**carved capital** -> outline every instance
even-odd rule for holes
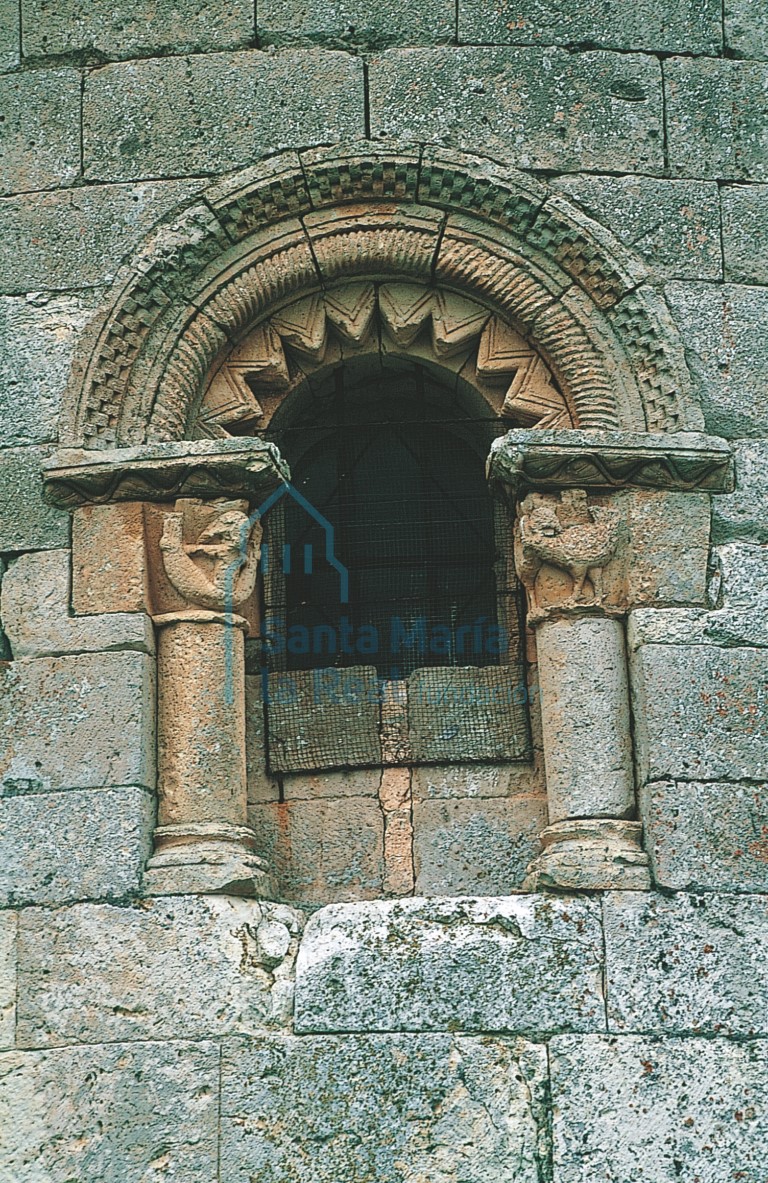
[[[176,502],[174,509],[163,514],[163,531],[159,541],[159,547],[166,576],[175,590],[186,603],[214,610],[231,612],[251,596],[256,584],[262,529],[260,522],[247,514],[247,502],[214,501],[206,503],[193,499],[184,499]]]

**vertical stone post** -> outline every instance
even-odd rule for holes
[[[244,634],[249,623],[232,610],[252,594],[256,581],[261,526],[247,518],[247,504],[238,502],[182,500],[165,515],[160,548],[165,575],[185,607],[153,616],[158,640],[158,731],[159,823],[155,833],[155,851],[144,879],[149,893],[222,892],[267,895],[271,887],[265,863],[257,856],[254,836],[247,824]]]

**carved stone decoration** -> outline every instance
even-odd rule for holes
[[[515,528],[514,551],[517,573],[526,591],[529,608],[529,624],[544,619],[555,609],[561,612],[570,609],[580,611],[588,607],[604,609],[606,600],[604,571],[616,555],[622,537],[623,525],[621,514],[617,507],[589,504],[586,490],[568,489],[555,496],[533,492],[521,501]],[[541,592],[539,584],[542,568],[553,567],[567,574],[572,584],[565,596],[552,598]],[[592,589],[584,589],[589,579]]]
[[[692,399],[680,342],[665,306],[638,259],[605,230],[542,184],[491,162],[442,148],[363,143],[278,156],[214,185],[156,228],[121,274],[108,306],[77,353],[86,360],[74,370],[60,437],[66,444],[99,448],[181,438],[188,431],[212,368],[231,342],[285,309],[291,300],[353,281],[442,286],[491,310],[535,338],[581,426],[666,431],[700,428],[704,419]],[[318,355],[321,343],[308,324],[296,329],[296,348]]]
[[[288,306],[264,325],[258,326],[214,369],[195,425],[197,435],[225,435],[228,427],[252,422],[254,429],[263,430],[282,399],[320,368],[349,355],[387,354],[394,349],[445,367],[462,366],[461,373],[493,407],[494,413],[511,416],[530,424],[572,423],[572,414],[545,362],[519,333],[480,304],[431,285],[347,283]],[[330,348],[336,334],[338,353]],[[252,386],[263,400],[257,404]],[[378,312],[380,332],[375,331]],[[464,364],[468,351],[473,356]]]
[[[219,611],[232,611],[251,596],[256,585],[262,527],[247,516],[247,502],[216,502],[205,504],[198,501],[178,501],[175,510],[164,514],[164,528],[159,544],[166,574],[176,590],[189,604]],[[196,541],[185,545],[184,537],[192,529]]]

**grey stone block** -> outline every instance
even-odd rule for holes
[[[768,180],[768,135],[764,115],[768,93],[768,67],[765,63],[697,58],[673,58],[664,63],[664,76],[669,164],[672,175],[718,179]]]
[[[540,853],[539,835],[548,823],[546,797],[515,797],[508,798],[445,800],[416,801],[413,808],[415,891],[417,895],[506,895],[520,889],[529,863]]]
[[[0,0],[0,70],[10,70],[19,64],[20,54],[20,19],[18,0]]]
[[[738,609],[758,609],[768,608],[768,546],[733,541],[713,548],[713,560],[717,562],[719,570],[719,585],[717,592],[720,601],[727,607]]]
[[[413,767],[412,773],[413,795],[416,800],[435,800],[477,798],[504,798],[518,794],[545,794],[544,773],[540,755],[536,754],[533,763],[497,764],[490,765],[476,764],[425,765]]]
[[[718,53],[722,47],[721,0],[675,0],[675,4],[665,4],[663,0],[647,0],[631,5],[615,0],[605,3],[600,0],[500,0],[492,5],[485,0],[459,0],[459,37],[461,41],[485,44],[529,44],[558,45],[587,42],[612,49],[701,53]]]
[[[768,1136],[768,1049],[764,1041],[738,1045],[725,1040],[677,1039],[663,1042],[643,1037],[559,1036],[549,1044],[554,1108],[554,1166],[556,1183],[625,1183],[629,1180],[638,1183],[723,1183],[727,1180],[758,1181],[764,1172],[765,1143]]]
[[[609,1030],[617,1032],[752,1036],[768,1032],[768,897],[744,895],[686,895],[681,893],[669,898],[646,893],[612,892],[604,900],[607,1006]]]
[[[570,1030],[603,1030],[602,969],[602,937],[598,904],[590,900],[518,895],[505,898],[434,900],[418,899],[325,907],[309,920],[297,962],[296,1027],[297,1032],[419,1030],[509,1031],[523,1034]]]
[[[0,911],[0,1049],[13,1048],[15,1037],[17,986],[17,914],[12,911]]]
[[[70,595],[70,552],[67,548],[24,554],[11,563],[3,578],[0,594],[0,621],[15,658],[57,656],[82,652],[135,651],[153,655],[155,651],[154,634],[151,619],[143,613],[113,613],[89,616],[73,616],[69,615]]]
[[[204,1038],[229,1033],[250,1034],[287,1023],[301,915],[284,906],[226,897],[186,896],[149,899],[130,908],[104,904],[80,904],[54,911],[31,908],[22,911],[19,932],[19,991],[18,1042],[21,1047],[41,1047],[84,1042],[184,1038]],[[275,924],[284,928],[283,956],[275,957],[272,938]]]
[[[764,477],[768,469],[768,440],[739,440],[734,447],[736,470],[736,490],[731,496],[714,498],[713,511],[712,540],[716,543],[739,539],[760,543],[768,541],[768,488]]]
[[[19,193],[50,187],[71,184],[80,175],[80,73],[72,68],[4,75],[0,80],[0,104],[4,117],[0,139],[0,194]]]
[[[90,178],[114,181],[140,177],[229,170],[251,164],[262,154],[293,146],[364,136],[363,62],[346,53],[294,50],[271,55],[260,52],[198,55],[188,59],[168,58],[108,66],[91,74],[87,80],[84,101],[85,174]]]
[[[384,868],[383,860],[384,820],[377,798],[344,796],[337,799],[297,800],[250,805],[249,823],[257,834],[259,853],[266,859],[275,878],[280,898],[311,904],[372,898],[382,895]]]
[[[48,505],[43,501],[41,467],[50,454],[50,449],[37,446],[0,450],[0,552],[63,547],[69,545],[70,527],[69,514]]]
[[[6,796],[19,793],[135,785],[154,789],[154,661],[140,653],[109,653],[14,661],[0,668],[0,732],[5,740],[0,752],[0,792]]]
[[[763,396],[768,376],[768,289],[746,286],[672,282],[665,286],[666,296],[684,344],[687,362],[704,412],[708,432],[729,437],[768,435],[768,403]]]
[[[392,50],[370,63],[371,126],[373,137],[394,136],[412,140],[426,139],[476,150],[479,143],[487,152],[521,168],[628,171],[661,169],[661,82],[658,62],[649,57],[593,52],[572,55],[563,50],[530,48],[488,49]]]
[[[768,780],[768,651],[761,649],[722,649],[709,645],[645,645],[632,655],[631,664],[639,780],[641,784],[664,779],[693,780]]]
[[[660,610],[635,610],[628,617],[628,642],[631,653],[645,645],[712,645],[720,647],[755,648],[768,648],[768,614],[764,608],[758,612],[751,609],[725,608],[708,611],[704,609],[673,608]]]
[[[74,346],[92,311],[92,300],[77,296],[33,296],[25,298],[0,298],[0,447],[46,442],[56,439],[61,398],[67,384]]]
[[[768,284],[768,185],[754,185],[721,186],[723,248],[726,279],[740,283]]]
[[[248,1183],[254,1179],[311,1183],[428,1181],[432,1183],[536,1183],[544,1177],[548,1155],[545,1106],[546,1048],[519,1040],[461,1038],[448,1035],[377,1035],[309,1038],[282,1037],[224,1044],[222,1090],[222,1179],[229,1183]]]
[[[768,892],[768,784],[747,785],[722,782],[706,783],[661,781],[640,790],[640,811],[644,826],[645,845],[650,855],[653,879],[657,885],[670,889],[745,892]]]
[[[590,217],[605,225],[626,245],[638,252],[645,260],[655,275],[662,278],[720,279],[722,275],[719,195],[714,182],[674,181],[637,176],[573,176],[557,178],[551,182],[554,188],[579,204]]]
[[[144,237],[159,218],[200,190],[206,182],[189,180],[127,185],[95,186],[0,200],[0,291],[7,293],[38,292],[108,284],[113,279],[124,256]]]
[[[30,904],[58,904],[73,900],[96,899],[118,899],[139,893],[143,868],[151,852],[155,813],[155,799],[145,790],[131,787],[115,789],[5,795],[0,786],[0,907]]]
[[[253,6],[250,0],[216,0],[178,0],[170,5],[153,3],[142,0],[132,6],[117,6],[109,0],[95,0],[91,4],[80,0],[21,0],[25,58],[37,59],[49,56],[80,53],[86,61],[97,62],[105,58],[130,58],[158,52],[183,53],[216,49],[238,48],[252,43],[254,31]]]
[[[724,0],[724,24],[726,48],[734,52],[735,57],[768,59],[768,24],[760,7],[754,0]]]
[[[219,1048],[215,1043],[170,1042],[138,1045],[64,1048],[40,1052],[10,1052],[0,1056],[0,1127],[3,1132],[3,1155],[0,1177],[4,1183],[142,1183],[163,1179],[180,1183],[211,1183],[217,1172]]]
[[[396,0],[345,0],[330,6],[322,0],[259,0],[257,11],[257,32],[260,45],[316,45],[354,51],[375,52],[399,45],[429,45],[450,43],[455,39],[456,9],[455,0],[428,0],[417,6],[404,5]]]

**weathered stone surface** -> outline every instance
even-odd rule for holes
[[[145,790],[134,787],[49,793],[6,793],[0,785],[0,906],[31,904],[58,904],[71,900],[96,899],[119,899],[139,893],[142,871],[150,853],[155,814],[155,799]]]
[[[368,797],[376,797],[382,773],[380,768],[361,768],[356,769],[331,771],[327,772],[286,774],[283,783],[284,800],[314,800],[319,798]]]
[[[314,915],[308,923],[297,964],[296,1029],[303,1032],[330,1031],[435,1030],[538,1032],[603,1029],[601,981],[602,943],[598,904],[590,900],[517,895],[512,897],[426,901],[422,899],[329,906]]]
[[[222,1095],[222,1179],[229,1183],[247,1183],[255,1179],[321,1183],[372,1180],[382,1183],[423,1180],[438,1183],[536,1183],[543,1178],[548,1153],[545,1110],[546,1050],[522,1040],[480,1039],[443,1035],[344,1036],[339,1037],[259,1039],[247,1043],[231,1040],[224,1044]]]
[[[768,133],[764,117],[768,88],[768,66],[761,62],[746,62],[709,59],[675,58],[664,62],[664,76],[669,163],[672,174],[715,179],[742,179],[762,181],[768,179]]]
[[[148,232],[158,218],[199,191],[205,181],[173,181],[130,185],[95,186],[0,200],[0,291],[11,294],[35,291],[48,291],[107,284],[115,277],[121,260]]]
[[[640,55],[614,55],[599,51],[572,55],[561,49],[448,49],[391,51],[370,63],[371,124],[374,137],[392,135],[414,140],[425,138],[475,149],[481,142],[486,152],[513,159],[518,167],[528,168],[629,170],[661,168],[661,83],[658,62]]]
[[[614,893],[604,897],[607,1008],[610,1031],[748,1035],[765,1034],[768,1027],[768,941],[768,897],[759,895],[686,895],[680,892],[671,897],[640,893]]]
[[[346,0],[330,8],[320,0],[260,0],[257,12],[257,32],[260,46],[315,45],[357,51],[380,51],[396,45],[425,45],[450,43],[455,37],[456,9],[454,0],[429,0],[415,8],[395,2],[383,4],[374,0]]]
[[[705,416],[708,430],[729,437],[768,435],[768,408],[763,393],[768,377],[768,352],[764,344],[768,336],[768,290],[757,287],[672,282],[666,285],[666,295],[683,340],[687,360]]]
[[[640,790],[640,813],[643,820],[646,846],[649,851],[654,882],[664,888],[742,892],[768,892],[768,784],[747,785],[722,782],[705,783],[660,781]]]
[[[80,296],[62,296],[50,299],[43,295],[24,298],[0,298],[0,447],[46,442],[56,438],[61,397],[67,383],[74,345],[91,312],[91,301]]]
[[[11,911],[1,911],[0,916],[0,1049],[13,1047],[15,1036],[17,987],[17,914]]]
[[[140,653],[110,653],[14,661],[0,669],[0,784],[3,794],[132,785],[154,788],[154,662]]]
[[[20,1047],[39,1047],[82,1042],[206,1037],[228,1033],[249,1034],[288,1023],[290,1016],[293,968],[302,916],[286,906],[222,897],[191,897],[156,898],[123,909],[106,904],[81,904],[54,911],[27,908],[22,912],[19,939],[20,1006],[18,1024]]]
[[[629,614],[627,635],[629,651],[633,652],[644,645],[710,645],[741,648],[768,648],[768,616],[765,609],[725,608],[712,610],[685,608],[673,608],[661,610],[637,610]]]
[[[718,53],[722,43],[720,0],[678,0],[672,5],[664,4],[663,0],[649,0],[630,6],[618,3],[603,4],[598,0],[504,0],[490,5],[483,0],[459,0],[459,40],[483,44],[511,43],[557,45],[587,42],[612,49],[702,53]]]
[[[74,511],[72,525],[72,606],[75,614],[98,615],[109,613],[148,613],[152,611],[149,568],[145,538],[144,506],[139,502],[127,502],[122,504],[86,505]]]
[[[364,135],[363,78],[362,62],[349,55],[296,50],[273,55],[261,53],[213,54],[107,66],[87,78],[84,102],[85,172],[90,179],[114,180],[231,169],[252,163],[260,155],[301,143],[324,142]]]
[[[711,520],[711,498],[707,494],[646,490],[638,490],[622,495],[628,531],[625,559],[627,578],[627,596],[630,604],[666,604],[701,605],[705,603]]]
[[[759,58],[768,59],[768,27],[759,8],[750,0],[724,0],[724,27],[726,48],[734,52],[734,56],[746,58]]]
[[[416,802],[413,808],[415,889],[417,895],[507,895],[521,888],[528,864],[540,851],[539,834],[547,823],[547,806],[545,797],[515,797],[508,798],[449,800],[432,800]]]
[[[15,0],[0,0],[0,70],[8,70],[18,65],[20,54],[20,19],[19,6]]]
[[[336,799],[301,800],[250,805],[249,823],[257,834],[259,852],[267,861],[276,880],[280,897],[308,904],[376,897],[382,893],[383,870],[383,815],[376,798],[345,797]]]
[[[768,546],[738,542],[713,547],[713,561],[717,563],[719,570],[719,585],[716,590],[717,599],[726,607],[737,609],[761,609],[768,601]]]
[[[171,1042],[139,1045],[64,1048],[39,1052],[8,1052],[0,1057],[0,1127],[3,1131],[3,1153],[0,1176],[5,1183],[134,1183],[164,1180],[188,1183],[210,1183],[217,1173],[217,1135],[220,1050],[216,1043]]]
[[[235,48],[249,44],[253,38],[253,9],[249,0],[234,0],[230,3],[209,3],[204,0],[187,0],[168,6],[141,2],[128,8],[117,8],[107,0],[86,4],[80,0],[21,0],[25,58],[32,58],[79,53],[88,61],[98,62],[104,58],[127,58],[141,56],[157,51],[185,53],[203,50]]]
[[[736,283],[757,284],[768,284],[768,185],[754,185],[733,185],[721,187],[722,224],[725,278]]]
[[[545,789],[544,776],[539,743],[532,763],[498,764],[489,765],[475,764],[427,765],[413,768],[413,795],[418,800],[508,797],[518,793],[543,794]],[[538,687],[533,689],[538,695]]]
[[[69,545],[69,515],[48,505],[42,499],[41,467],[49,452],[41,446],[0,450],[0,552],[61,547]]]
[[[0,78],[0,102],[4,115],[0,145],[0,194],[24,192],[73,182],[78,177],[80,168],[80,74],[73,68],[6,75]]]
[[[638,769],[640,784],[665,779],[704,780],[765,780],[768,776],[768,651],[759,648],[720,649],[710,645],[644,645],[631,658]]]
[[[731,496],[714,499],[712,533],[713,542],[717,543],[738,539],[760,543],[768,541],[768,492],[765,481],[765,474],[768,469],[768,440],[740,440],[734,446],[736,466],[736,490]]]
[[[712,182],[672,181],[639,176],[586,176],[559,177],[552,182],[553,187],[578,203],[589,215],[608,227],[625,244],[640,253],[656,275],[663,278],[720,279],[722,275],[718,187]]]
[[[57,549],[26,554],[11,563],[3,579],[0,597],[0,619],[15,658],[54,656],[81,652],[131,650],[153,655],[155,650],[153,627],[149,616],[139,613],[114,613],[84,617],[69,616],[70,550]]]
[[[766,1075],[768,1052],[765,1042],[734,1044],[725,1040],[677,1039],[664,1042],[642,1037],[557,1036],[550,1045],[554,1117],[554,1166],[556,1183],[627,1183],[688,1183],[732,1180],[757,1181],[763,1172],[765,1143],[768,1136]]]

